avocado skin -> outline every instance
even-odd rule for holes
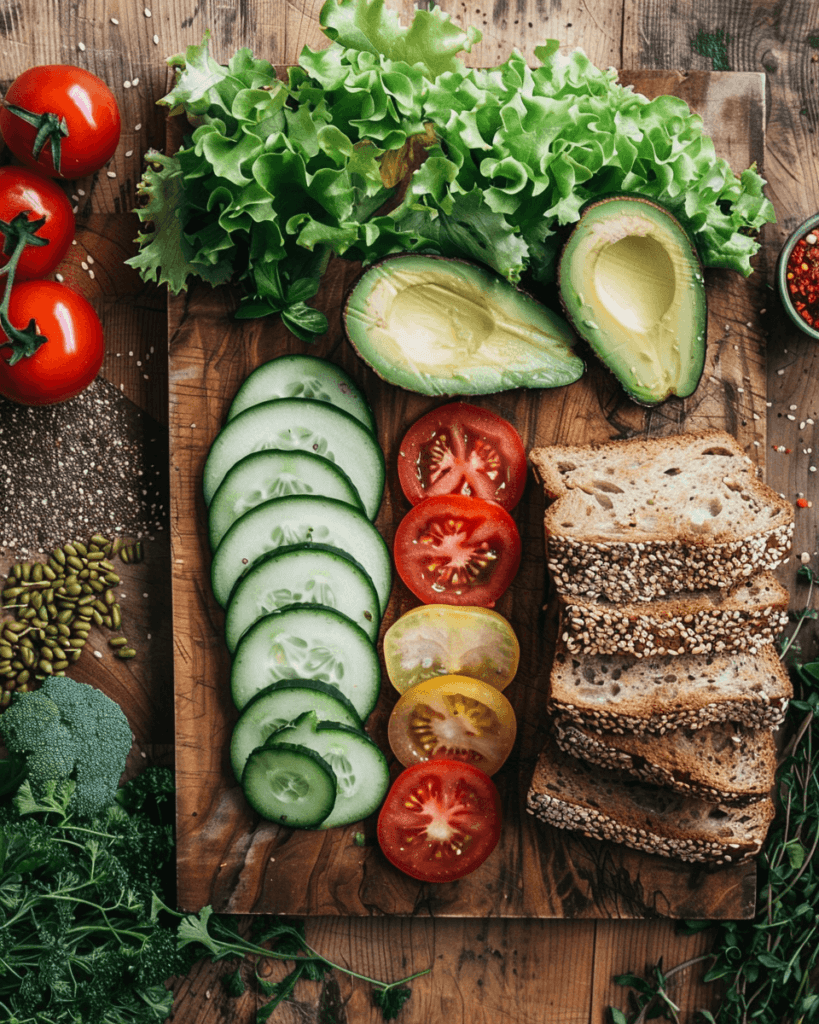
[[[671,212],[649,198],[631,194],[614,194],[595,200],[584,208],[581,217],[562,249],[558,266],[558,286],[561,304],[569,322],[611,372],[634,402],[651,408],[674,396],[685,399],[696,390],[705,367],[707,307],[703,268],[693,241]],[[649,377],[656,368],[653,380],[640,380],[640,372]]]
[[[343,319],[346,335],[358,355],[385,381],[406,390],[427,395],[446,396],[489,394],[521,387],[548,388],[571,384],[582,376],[586,366],[572,349],[577,339],[565,319],[482,264],[433,254],[397,253],[368,266],[350,288],[344,304]],[[397,316],[389,306],[419,284],[434,285],[441,296],[440,315],[423,297],[417,311],[410,305]],[[412,338],[391,344],[388,330],[391,317]],[[496,340],[498,322],[513,324],[512,332]],[[440,340],[434,336],[436,321],[442,323]]]

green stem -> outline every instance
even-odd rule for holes
[[[663,977],[666,981],[678,973],[701,962],[712,959],[713,955],[709,953],[706,953],[690,959],[679,964],[664,973]],[[635,1019],[634,1024],[645,1024],[648,1011],[653,1008],[659,997],[659,993],[655,993],[649,1001],[644,1005],[637,1018]],[[664,997],[666,1004],[671,1003],[668,999]],[[662,985],[662,981],[658,984]]]
[[[798,621],[794,632],[784,645],[780,655],[780,660],[783,660],[785,655],[795,640],[805,619],[804,615]],[[806,609],[810,607],[810,603],[814,585],[814,577],[811,572],[808,593],[806,598],[805,605]]]
[[[70,134],[65,117],[53,112],[36,113],[3,100],[3,106],[11,113],[37,129],[37,133],[32,148],[32,157],[36,162],[47,141],[50,143],[52,159],[55,171],[59,174],[61,167],[61,140]]]
[[[37,222],[29,222],[25,213],[20,213],[8,224],[3,225],[6,238],[10,229],[15,228],[16,240],[8,261],[0,270],[0,276],[5,275],[7,279],[3,296],[0,302],[0,327],[8,339],[6,343],[0,342],[0,351],[8,344],[12,347],[12,354],[7,360],[9,365],[13,366],[22,358],[31,356],[43,344],[47,341],[47,337],[36,334],[36,321],[32,318],[26,328],[20,330],[11,324],[8,315],[15,275],[19,261],[26,246],[48,241],[35,237],[34,232],[45,223],[45,217]]]
[[[403,984],[432,971],[430,967],[400,980],[389,983],[360,974],[328,959],[312,948],[298,932],[292,932],[310,956],[306,958],[277,952],[257,945],[242,938],[231,935],[230,942],[225,944],[232,946],[236,952],[253,953],[266,957],[288,961],[297,962],[301,959],[319,960],[331,968],[385,990]]]

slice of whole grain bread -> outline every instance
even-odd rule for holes
[[[643,734],[662,734],[681,727],[700,728],[710,723],[734,721],[750,727],[775,728],[783,721],[793,689],[790,680],[771,644],[766,644],[755,655],[747,652],[713,655],[657,656],[638,658],[622,655],[575,655],[557,650],[551,668],[548,703],[552,711],[597,731]]]
[[[690,653],[699,654],[718,653],[731,650],[748,650],[754,654],[761,644],[772,643],[788,622],[789,592],[769,573],[762,573],[725,591],[703,590],[656,598],[650,602],[615,603],[563,595],[559,597],[560,636],[565,649],[573,653],[594,654],[624,653],[640,657],[656,655]]]
[[[646,852],[692,861],[723,863],[743,861],[759,852],[774,814],[773,802],[767,797],[742,807],[721,806],[635,780],[625,772],[607,770],[569,757],[550,739],[539,757],[527,795],[527,810],[541,820],[559,828],[579,831],[592,838],[617,841]]]
[[[751,729],[726,722],[706,726],[698,730],[684,729],[671,730],[663,736],[597,733],[568,719],[557,719],[554,724],[554,736],[558,745],[565,753],[605,768],[622,770],[643,780],[703,799],[729,804],[741,804],[761,799],[771,794],[776,772],[776,751],[772,731],[765,729]]]
[[[724,589],[749,576],[777,567],[790,552],[793,529],[793,510],[790,504],[760,480],[754,465],[730,434],[715,430],[666,437],[533,449],[529,457],[548,497],[555,499],[544,515],[548,567],[558,593],[620,602],[645,601],[684,590]]]

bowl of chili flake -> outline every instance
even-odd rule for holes
[[[777,265],[777,281],[780,297],[787,315],[802,331],[814,339],[819,341],[819,214],[815,214],[800,224],[790,236],[781,251]]]

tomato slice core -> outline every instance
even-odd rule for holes
[[[398,466],[399,480],[406,497],[415,505],[426,497],[455,494],[495,501],[508,511],[518,503],[525,487],[527,468],[525,449],[521,438],[509,422],[489,410],[457,401],[434,409],[421,418],[409,429],[399,448]]]
[[[377,831],[380,845],[387,859],[405,873],[421,881],[448,882],[464,876],[482,864],[496,846],[500,834],[501,820],[500,798],[496,788],[486,774],[468,764],[442,759],[412,766],[405,770],[394,782],[379,815]]]

